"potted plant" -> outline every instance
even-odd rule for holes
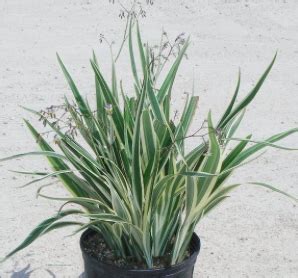
[[[107,84],[94,54],[91,60],[91,65],[95,75],[96,99],[96,110],[93,111],[87,100],[83,98],[59,56],[58,60],[75,99],[74,104],[66,98],[63,108],[68,116],[67,131],[62,128],[55,114],[54,105],[46,111],[39,112],[27,109],[38,116],[55,134],[53,147],[28,121],[24,121],[42,150],[16,155],[1,159],[0,161],[31,155],[41,155],[47,158],[53,170],[49,173],[30,173],[40,176],[30,184],[53,177],[58,177],[70,196],[65,198],[45,195],[41,186],[37,193],[40,197],[64,202],[58,212],[38,225],[20,245],[6,256],[7,258],[31,244],[36,239],[50,231],[68,226],[77,226],[75,233],[83,231],[80,242],[87,277],[177,277],[189,278],[193,276],[193,268],[200,249],[200,241],[194,230],[200,219],[220,204],[233,189],[237,188],[240,184],[229,184],[228,179],[235,170],[254,159],[254,155],[266,147],[271,147],[292,150],[275,144],[280,140],[298,131],[296,128],[274,135],[263,141],[252,140],[252,134],[242,139],[233,137],[241,122],[246,108],[255,97],[274,64],[275,57],[254,87],[241,102],[236,103],[240,84],[240,73],[234,95],[219,121],[215,126],[210,111],[205,123],[192,134],[188,133],[199,99],[195,94],[187,95],[183,111],[179,119],[173,117],[170,101],[172,89],[177,71],[189,44],[189,39],[185,40],[178,54],[161,83],[157,79],[163,66],[147,45],[143,44],[138,26],[131,23],[129,28],[128,43],[135,90],[133,96],[125,94],[122,85],[117,82],[114,61],[112,65],[112,85]],[[200,144],[190,151],[185,152],[185,140],[190,137],[198,137]],[[136,40],[141,71],[137,71],[132,32],[136,26]],[[286,193],[268,184],[256,182],[251,183],[276,191],[298,201]],[[74,221],[63,218],[75,216]]]

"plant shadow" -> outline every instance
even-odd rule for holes
[[[30,268],[30,264],[27,265],[27,266],[22,269],[18,271],[14,271],[14,269],[11,273],[10,271],[11,275],[10,278],[30,278],[31,274],[35,271]]]
[[[35,269],[31,269],[31,267],[29,263],[27,266],[22,269],[18,271],[16,271],[14,270],[10,272],[10,278],[30,278],[32,273],[36,270]],[[48,269],[44,270],[50,275],[48,277],[56,278],[57,276],[50,270]],[[86,276],[82,276],[83,274],[78,278],[83,278]]]

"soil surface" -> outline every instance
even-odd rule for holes
[[[242,98],[249,92],[278,50],[278,56],[272,71],[252,105],[248,108],[238,136],[243,137],[251,133],[256,140],[265,139],[278,132],[298,126],[298,0],[156,0],[154,5],[148,9],[146,18],[141,21],[143,40],[158,43],[163,28],[172,39],[182,32],[191,35],[191,44],[188,50],[188,58],[181,65],[174,87],[172,105],[181,112],[185,97],[184,92],[191,92],[193,75],[195,79],[195,91],[200,97],[198,113],[193,124],[193,132],[202,122],[211,108],[215,123],[223,112],[234,91],[240,66],[242,74],[242,82],[239,94]],[[123,28],[123,21],[119,16],[119,6],[110,4],[108,0],[0,0],[0,157],[38,149],[22,120],[23,116],[36,124],[35,118],[20,108],[19,104],[38,110],[47,106],[62,104],[64,95],[72,95],[55,58],[56,50],[60,54],[82,93],[91,100],[94,93],[94,79],[89,61],[94,48],[106,77],[110,78],[110,53],[107,45],[98,43],[101,33],[110,41],[115,41],[114,50],[118,46]],[[194,278],[298,278],[298,206],[288,199],[276,193],[250,185],[240,187],[219,207],[211,214],[201,221],[196,230],[201,239],[202,246],[195,269]],[[35,198],[36,183],[20,190],[20,186],[31,180],[30,176],[18,175],[7,170],[34,171],[48,171],[46,159],[39,157],[31,157],[0,164],[0,257],[5,255],[25,238],[34,226],[55,213],[61,204],[58,202]],[[0,266],[0,278],[25,277],[36,278],[61,277],[72,278],[82,276],[83,268],[78,236],[68,237],[75,228],[69,228],[48,234]],[[230,184],[249,181],[260,181],[269,183],[298,197],[298,152],[288,152],[270,148],[260,159],[238,170],[236,175],[230,180]],[[117,63],[117,76],[122,79],[125,88],[131,84],[132,76],[128,69],[128,56],[126,52]],[[50,196],[61,196],[64,192],[58,184],[45,190]],[[281,145],[298,147],[298,134],[283,141]],[[192,140],[186,142],[188,147],[194,147],[199,142]]]
[[[97,233],[87,235],[83,243],[83,248],[85,252],[93,257],[99,261],[112,265],[127,269],[148,269],[147,265],[133,257],[129,257],[123,258],[118,256],[116,252],[110,248],[105,242],[103,238]],[[153,265],[153,269],[165,268],[170,266],[170,254],[166,254],[164,257],[154,258]],[[190,250],[188,250],[185,259],[189,258]]]

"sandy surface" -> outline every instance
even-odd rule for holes
[[[197,93],[201,96],[201,104],[196,123],[201,122],[209,108],[213,109],[214,117],[219,117],[234,88],[238,66],[242,67],[243,79],[241,94],[246,94],[270,61],[278,48],[279,54],[275,66],[261,93],[250,107],[243,124],[242,135],[253,132],[256,139],[262,139],[276,132],[298,125],[298,2],[286,0],[256,1],[249,0],[185,1],[156,1],[143,22],[143,35],[146,40],[158,41],[162,27],[173,37],[182,31],[191,35],[192,44],[188,52],[189,59],[183,63],[175,88],[174,107],[180,107],[182,93],[191,89],[193,72],[195,72]],[[84,93],[89,95],[93,93],[93,78],[88,61],[92,48],[97,52],[103,67],[110,73],[108,49],[98,43],[99,33],[103,33],[112,41],[120,37],[122,23],[118,16],[118,8],[109,4],[107,0],[0,0],[0,157],[24,151],[35,150],[36,146],[22,122],[22,116],[31,119],[18,105],[30,106],[37,109],[53,104],[60,104],[64,94],[70,94],[55,58],[55,50],[60,53]],[[202,240],[202,249],[196,265],[195,277],[260,277],[285,278],[298,277],[298,226],[297,207],[289,200],[277,194],[251,186],[241,188],[234,193],[228,201],[200,223],[197,230]],[[48,167],[44,160],[35,158],[18,160],[0,165],[0,256],[4,255],[23,239],[34,225],[53,213],[59,204],[35,199],[35,186],[22,189],[16,188],[31,179],[9,173],[7,169],[32,170]],[[0,277],[79,277],[83,271],[77,237],[64,237],[65,232],[58,231],[46,236],[0,266]],[[240,170],[234,180],[246,181],[259,180],[274,184],[297,196],[298,169],[298,153],[268,150],[267,154],[252,166],[248,166]],[[125,59],[119,61],[118,71],[124,80],[128,77]],[[298,146],[298,135],[284,141],[284,145]]]

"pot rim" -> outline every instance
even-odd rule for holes
[[[96,258],[86,252],[83,247],[84,245],[84,239],[91,233],[98,233],[90,228],[89,228],[83,232],[80,238],[80,246],[83,256],[84,257],[96,264],[100,266],[101,265],[114,269],[115,271],[119,271],[129,273],[142,273],[157,272],[159,273],[166,272],[168,273],[169,271],[174,272],[178,271],[187,266],[190,264],[195,264],[198,255],[200,250],[201,244],[200,239],[196,233],[194,232],[191,239],[191,243],[189,244],[192,244],[194,250],[192,254],[185,260],[179,263],[172,266],[168,267],[149,269],[137,269],[123,268],[113,264],[102,261],[97,260]]]

